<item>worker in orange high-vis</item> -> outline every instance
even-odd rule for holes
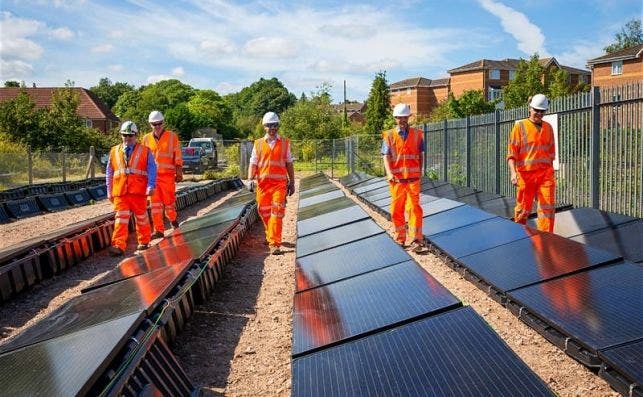
[[[156,190],[151,199],[151,212],[154,231],[152,238],[164,238],[164,214],[170,222],[173,228],[179,228],[175,204],[176,198],[176,182],[182,181],[182,168],[183,164],[180,143],[176,134],[164,128],[164,115],[159,111],[152,111],[149,115],[148,119],[153,131],[145,135],[142,140],[143,145],[147,146],[152,152],[156,161],[157,173]]]
[[[422,131],[410,127],[408,121],[411,114],[409,105],[401,103],[395,106],[393,112],[397,127],[382,133],[383,142],[381,152],[383,156],[383,162],[392,198],[390,210],[394,229],[394,238],[401,246],[406,247],[407,231],[407,224],[404,213],[409,212],[408,225],[411,241],[410,248],[413,252],[420,253],[425,250],[424,238],[422,228],[423,212],[419,203],[423,158],[425,147]]]
[[[542,94],[535,94],[529,102],[529,118],[519,121],[514,125],[509,139],[507,160],[512,185],[517,186],[516,203],[514,219],[518,223],[525,224],[531,212],[535,196],[538,200],[537,217],[537,229],[543,231],[553,232],[555,216],[555,182],[553,164],[555,156],[555,144],[553,131],[551,125],[542,119],[548,107],[548,98]]]
[[[106,168],[106,179],[108,199],[113,203],[115,212],[115,222],[111,245],[108,249],[109,255],[116,256],[123,255],[125,251],[130,217],[130,213],[134,213],[138,245],[137,250],[148,249],[151,238],[151,231],[147,209],[147,198],[154,193],[156,178],[156,165],[151,151],[146,147],[136,142],[137,126],[131,121],[125,121],[120,128],[122,143],[111,148]]]
[[[276,255],[283,253],[280,248],[282,241],[282,222],[285,215],[286,195],[291,196],[294,192],[294,171],[290,146],[290,141],[278,134],[279,126],[279,116],[273,112],[267,112],[262,119],[262,124],[266,133],[264,137],[255,140],[248,170],[248,177],[250,181],[250,189],[253,190],[255,185],[254,180],[259,181],[256,185],[256,198],[259,214],[265,228],[266,239],[268,243],[271,254]]]

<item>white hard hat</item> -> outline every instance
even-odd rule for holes
[[[548,100],[546,96],[542,94],[537,94],[532,97],[532,98],[529,104],[530,107],[535,109],[542,110],[547,110],[548,108]]]
[[[164,120],[164,118],[163,114],[159,111],[155,111],[157,110],[153,111],[149,114],[148,121],[150,123],[160,122]]]
[[[272,112],[269,112],[265,113],[262,119],[262,125],[264,125],[272,123],[279,123],[279,118],[276,113]]]
[[[133,135],[137,133],[138,133],[138,129],[135,123],[131,121],[124,121],[120,128],[120,133],[123,135]]]
[[[400,103],[394,106],[393,115],[395,117],[407,117],[411,115],[411,112],[410,107],[408,104]]]

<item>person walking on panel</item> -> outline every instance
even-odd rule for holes
[[[529,117],[516,123],[511,132],[508,147],[507,161],[510,172],[511,183],[517,187],[514,221],[525,224],[531,212],[535,196],[538,200],[537,217],[537,229],[543,231],[553,232],[555,217],[555,181],[553,163],[555,156],[555,144],[552,126],[542,119],[549,106],[547,97],[542,94],[535,94],[529,102]]]
[[[164,238],[164,214],[170,222],[173,228],[178,228],[177,215],[175,206],[176,196],[176,182],[183,181],[182,168],[183,164],[179,140],[175,133],[164,128],[164,115],[159,111],[152,111],[147,118],[153,131],[143,136],[142,143],[152,151],[158,168],[157,187],[151,199],[151,212],[154,231],[152,238]]]
[[[273,112],[266,112],[262,119],[262,124],[266,133],[264,137],[255,140],[250,160],[248,175],[250,181],[250,190],[254,190],[254,179],[258,181],[256,185],[256,198],[259,214],[264,226],[267,241],[272,255],[281,254],[282,232],[282,222],[285,214],[286,198],[294,193],[294,171],[292,155],[290,147],[290,141],[278,134],[279,126],[279,116]]]
[[[106,168],[106,182],[108,199],[113,203],[115,214],[115,221],[111,244],[107,251],[113,256],[121,256],[125,253],[130,216],[130,212],[134,213],[138,245],[137,250],[143,250],[148,248],[151,237],[151,230],[147,210],[147,197],[153,195],[155,189],[156,175],[156,165],[151,151],[146,147],[136,142],[137,126],[131,121],[125,121],[120,128],[122,143],[111,148]]]
[[[423,251],[425,246],[422,228],[423,212],[419,202],[424,148],[423,131],[409,127],[408,121],[411,114],[409,105],[401,103],[395,106],[393,112],[397,127],[383,132],[382,136],[383,140],[381,151],[384,166],[392,198],[390,210],[394,229],[394,238],[401,246],[406,247],[407,231],[407,226],[404,212],[409,211],[408,228],[412,241],[410,247],[412,251],[418,253]]]

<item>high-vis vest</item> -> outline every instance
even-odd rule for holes
[[[125,153],[122,145],[113,146],[110,152],[110,164],[114,170],[112,184],[112,196],[117,197],[129,194],[145,195],[148,181],[147,164],[149,152],[148,148],[140,144],[136,144],[132,151],[128,162],[125,161]]]
[[[257,139],[254,144],[254,149],[257,161],[258,181],[266,180],[287,181],[288,177],[286,165],[287,156],[290,143],[288,139],[282,137],[277,140],[272,149],[265,138]]]
[[[142,144],[148,147],[154,155],[157,166],[157,174],[174,174],[176,171],[176,167],[181,167],[182,163],[181,150],[177,135],[171,131],[164,130],[157,142],[153,132],[146,134],[142,140]]]
[[[508,151],[507,160],[514,158],[517,171],[529,171],[542,169],[551,167],[555,156],[555,145],[553,131],[551,125],[543,120],[540,130],[530,120],[522,120],[515,124],[512,130],[508,147]]]
[[[423,138],[423,132],[409,127],[408,136],[404,140],[394,128],[383,133],[383,138],[390,150],[390,162],[391,172],[395,178],[400,179],[419,178],[421,175],[421,153],[419,148]]]

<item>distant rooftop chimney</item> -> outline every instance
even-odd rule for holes
[[[35,88],[36,88],[36,83],[34,83],[36,82],[32,83],[32,87]]]

